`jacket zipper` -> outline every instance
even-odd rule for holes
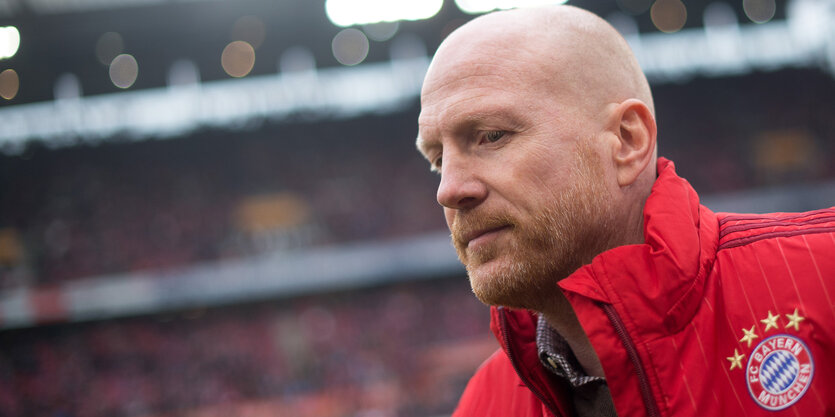
[[[624,324],[611,304],[602,304],[605,313],[613,325],[616,332],[622,341],[625,347],[630,360],[635,368],[639,381],[639,386],[643,400],[645,404],[648,416],[653,417],[660,417],[661,414],[653,397],[648,377],[638,354],[636,346],[627,332]]]
[[[509,335],[506,313],[503,307],[498,307],[499,313],[502,337],[505,345],[507,348],[507,355],[516,373],[528,389],[538,398],[540,402],[546,406],[553,416],[561,415],[554,411],[556,410],[551,403],[547,400],[543,394],[534,388],[533,384],[520,371],[515,352],[510,343],[510,333]]]

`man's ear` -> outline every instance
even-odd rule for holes
[[[616,106],[612,114],[610,127],[616,138],[612,155],[614,165],[617,171],[618,184],[623,187],[633,184],[644,170],[655,160],[655,155],[657,128],[654,115],[645,103],[636,99],[629,99]]]

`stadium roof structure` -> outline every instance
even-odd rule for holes
[[[343,118],[370,112],[381,113],[399,111],[416,102],[428,57],[444,35],[471,16],[448,5],[430,20],[394,23],[391,39],[374,43],[365,38],[365,63],[344,65],[335,62],[336,40],[329,37],[341,29],[327,21],[321,2],[276,2],[242,1],[237,8],[221,0],[203,0],[185,3],[158,0],[94,1],[27,0],[19,7],[0,8],[0,15],[21,27],[21,52],[10,60],[0,61],[0,68],[16,66],[20,79],[38,79],[20,88],[20,97],[0,104],[0,150],[13,153],[33,139],[54,147],[117,138],[135,139],[176,137],[200,129],[237,129],[257,126],[263,121],[279,121],[300,116],[318,119]],[[647,13],[633,17],[612,7],[598,10],[596,2],[572,2],[606,16],[628,39],[652,83],[680,82],[695,76],[727,76],[792,67],[816,67],[835,73],[835,35],[829,24],[835,17],[835,5],[828,1],[792,0],[786,8],[773,11],[774,18],[766,23],[740,23],[739,12],[729,6],[703,8],[704,24],[693,18],[673,34],[647,28]],[[111,84],[104,75],[106,66],[93,58],[92,38],[107,44],[114,36],[125,51],[134,51],[133,70],[151,74],[137,78],[134,86],[123,91]],[[231,39],[248,38],[255,44],[271,45],[252,49],[250,70],[230,78],[216,63],[218,50]],[[292,71],[293,63],[284,66],[289,51],[301,51],[303,71]],[[207,26],[227,27],[234,21],[230,36],[222,30],[200,31]],[[55,24],[56,30],[35,31],[32,26]],[[56,49],[62,30],[67,31],[65,47]],[[121,28],[122,36],[115,32],[100,33],[110,27]],[[374,27],[357,25],[371,36]],[[364,37],[358,29],[349,27],[353,35]],[[164,67],[173,62],[166,78]],[[269,28],[272,37],[263,34]]]

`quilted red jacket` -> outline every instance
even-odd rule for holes
[[[676,175],[671,161],[659,159],[657,179],[644,211],[644,244],[619,247],[603,253],[560,283],[601,361],[618,416],[835,416],[835,208],[802,213],[779,213],[764,215],[716,214],[700,204],[696,193],[685,180]],[[539,364],[535,342],[536,317],[528,312],[493,307],[491,327],[502,347],[480,367],[466,388],[454,416],[570,416],[573,412],[566,388]]]

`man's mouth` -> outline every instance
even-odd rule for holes
[[[465,234],[464,235],[462,241],[463,244],[468,247],[472,244],[482,240],[486,239],[495,234],[503,230],[510,228],[510,225],[504,225],[494,226],[486,228],[474,230]]]

